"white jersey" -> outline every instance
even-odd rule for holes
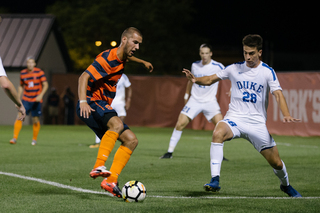
[[[215,100],[218,88],[218,82],[214,84],[209,86],[204,86],[196,84],[193,84],[191,91],[191,96],[196,100],[199,102],[207,102]],[[193,63],[191,69],[192,74],[196,77],[209,76],[215,74],[220,71],[224,69],[224,65],[220,63],[211,59],[211,61],[209,64],[205,65],[202,64],[202,60]]]
[[[122,74],[122,75],[117,84],[116,93],[115,98],[113,100],[112,105],[118,104],[120,103],[125,104],[125,88],[127,88],[131,86],[131,83],[128,78],[125,74]]]
[[[1,56],[0,59],[0,76],[7,76],[2,63]]]
[[[246,65],[246,62],[240,62],[229,66],[225,68],[225,70],[218,72],[217,76],[222,79],[229,79],[231,82],[231,97],[228,111],[226,116],[238,117],[244,119],[244,121],[253,122],[266,122],[267,117],[267,113],[269,90],[272,94],[272,92],[278,90],[282,90],[277,77],[275,71],[266,64],[261,61],[257,68],[251,68]]]

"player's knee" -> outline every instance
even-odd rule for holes
[[[189,122],[189,118],[186,116],[182,114],[181,113],[176,124],[175,129],[181,131],[187,126]]]
[[[217,129],[215,130],[214,131],[212,137],[212,141],[218,143],[222,143],[224,140],[224,136],[225,136],[224,132],[218,129]]]
[[[121,122],[120,124],[120,122],[116,124],[111,127],[110,130],[117,132],[117,133],[121,133],[123,131],[124,127],[123,123]]]
[[[135,136],[134,138],[129,138],[124,141],[122,145],[126,146],[128,148],[132,151],[134,151],[135,147],[136,148],[138,144],[138,140]]]
[[[116,132],[120,134],[123,130],[124,129],[124,125],[122,121],[121,122],[120,118],[116,117],[114,117],[110,119],[107,124],[109,130],[112,131]]]

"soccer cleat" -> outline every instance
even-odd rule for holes
[[[111,193],[115,196],[119,198],[122,198],[122,193],[119,187],[118,186],[118,182],[107,183],[109,182],[105,181],[108,179],[104,179],[101,183],[101,188]]]
[[[31,146],[32,144],[33,146],[37,144],[36,140],[32,140]]]
[[[99,148],[100,143],[99,145],[99,143],[95,143],[95,144],[89,146],[89,148]]]
[[[211,183],[208,183],[204,185],[204,189],[207,191],[211,191],[216,192],[220,190],[222,188],[219,185],[219,176],[216,176],[212,178],[210,182]]]
[[[104,166],[100,166],[94,169],[92,169],[92,171],[90,173],[90,177],[94,178],[94,179],[100,176],[105,177],[109,177],[111,174],[111,172],[105,169],[107,168]]]
[[[227,158],[223,157],[223,161],[229,161]]]
[[[172,158],[172,153],[168,152],[166,153],[162,156],[161,155],[160,159],[168,159]]]
[[[16,144],[17,142],[18,141],[14,138],[10,140],[10,144]]]
[[[301,194],[290,185],[288,186],[283,186],[281,183],[280,188],[280,189],[291,197],[302,197]]]

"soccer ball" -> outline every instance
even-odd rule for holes
[[[125,202],[141,202],[145,199],[146,195],[146,189],[144,185],[141,182],[133,180],[134,181],[130,181],[125,184],[122,189],[122,196]]]

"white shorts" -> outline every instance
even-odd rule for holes
[[[211,119],[216,115],[220,113],[221,113],[219,104],[218,104],[217,100],[216,100],[209,102],[200,102],[196,101],[192,96],[190,98],[182,110],[181,113],[184,114],[192,120],[200,113],[202,112],[208,121],[211,122]]]
[[[249,123],[251,122],[244,121],[240,118],[228,116],[226,116],[223,120],[219,121],[226,123],[231,129],[233,133],[233,138],[243,138],[249,141],[255,148],[258,152],[274,147],[276,144],[274,140],[268,131],[265,123],[259,123],[255,122]]]
[[[119,104],[113,104],[112,102],[111,106],[117,113],[120,118],[120,116],[124,116],[128,115],[126,113],[125,107],[125,104],[117,103]]]

